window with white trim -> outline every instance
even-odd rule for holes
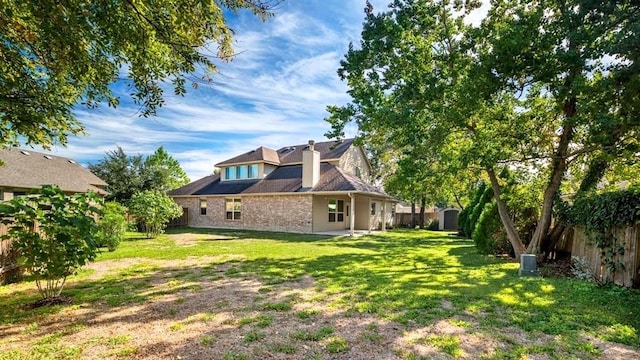
[[[328,222],[344,222],[344,201],[336,199],[328,199]]]
[[[242,202],[240,198],[225,198],[225,202],[226,220],[241,220],[242,206]]]
[[[229,166],[224,169],[225,173],[225,180],[255,179],[258,178],[258,174],[259,170],[258,164],[250,164],[246,165]]]

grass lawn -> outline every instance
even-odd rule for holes
[[[598,286],[576,280],[556,278],[522,278],[517,275],[518,264],[477,254],[472,242],[438,232],[393,230],[384,234],[350,238],[262,232],[202,229],[174,229],[152,241],[134,233],[114,252],[103,252],[95,263],[69,278],[64,294],[72,298],[72,304],[32,309],[27,306],[39,298],[33,281],[0,287],[0,359],[160,358],[205,359],[456,359],[640,359],[640,291]]]

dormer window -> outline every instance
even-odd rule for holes
[[[250,165],[245,165],[229,166],[225,168],[225,180],[253,179],[258,178],[259,169],[258,164],[248,164]]]
[[[225,177],[227,180],[231,180],[236,179],[236,167],[234,166],[230,166],[225,169]]]

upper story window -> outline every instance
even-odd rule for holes
[[[360,167],[356,166],[355,169],[355,176],[359,177],[357,178],[362,178],[361,169]]]
[[[250,164],[248,165],[229,166],[225,168],[225,180],[247,179],[251,179],[258,178],[258,164]]]

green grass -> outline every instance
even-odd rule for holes
[[[292,337],[298,340],[309,341],[318,341],[323,339],[333,334],[335,330],[330,326],[325,326],[315,331],[297,331],[292,334]]]
[[[307,301],[329,306],[348,316],[370,314],[384,321],[395,321],[409,329],[430,325],[443,319],[463,330],[481,334],[499,341],[501,346],[495,358],[517,358],[526,354],[549,353],[549,347],[540,347],[499,336],[505,328],[514,328],[532,336],[543,334],[555,339],[550,345],[565,358],[598,357],[598,349],[580,335],[585,333],[604,340],[640,348],[640,291],[598,286],[570,279],[552,278],[524,278],[517,275],[518,263],[479,255],[471,241],[436,232],[403,230],[356,238],[338,238],[322,236],[263,232],[202,229],[170,229],[169,233],[229,234],[231,239],[222,241],[198,240],[188,246],[180,246],[164,235],[150,241],[132,232],[116,251],[100,253],[98,261],[135,258],[140,260],[128,268],[115,270],[96,280],[88,278],[92,271],[83,271],[69,278],[63,294],[72,298],[74,305],[88,308],[117,307],[146,303],[170,294],[179,294],[165,315],[177,318],[171,330],[179,332],[184,324],[180,306],[204,288],[201,282],[221,279],[252,278],[261,281],[260,298],[250,310],[267,312],[243,321],[253,329],[271,326],[282,316],[295,316],[302,324],[322,318],[324,314],[306,310],[289,314],[295,304]],[[54,314],[58,316],[70,307],[66,305],[30,309],[27,305],[38,299],[34,283],[25,283],[0,286],[0,325],[16,328],[17,332],[33,339],[34,349],[22,351],[0,349],[0,359],[36,357],[38,351],[50,350],[61,358],[79,356],[77,348],[64,343],[66,331],[46,335],[42,329],[43,320]],[[314,298],[278,297],[279,288],[289,281],[295,281],[305,274],[314,278]],[[448,356],[460,356],[454,339],[442,337],[425,340]],[[161,267],[153,260],[182,260],[205,255],[211,262],[192,266]],[[329,334],[301,331],[293,333],[295,340],[316,341],[333,335],[333,327]],[[208,308],[198,310],[205,314],[225,311],[232,303],[213,298]],[[367,328],[359,335],[373,343],[381,340],[377,328]],[[226,358],[241,358],[242,353],[228,353]]]
[[[350,349],[347,343],[346,339],[345,339],[341,337],[333,337],[331,338],[330,338],[325,347],[326,351],[332,354],[344,352]]]

